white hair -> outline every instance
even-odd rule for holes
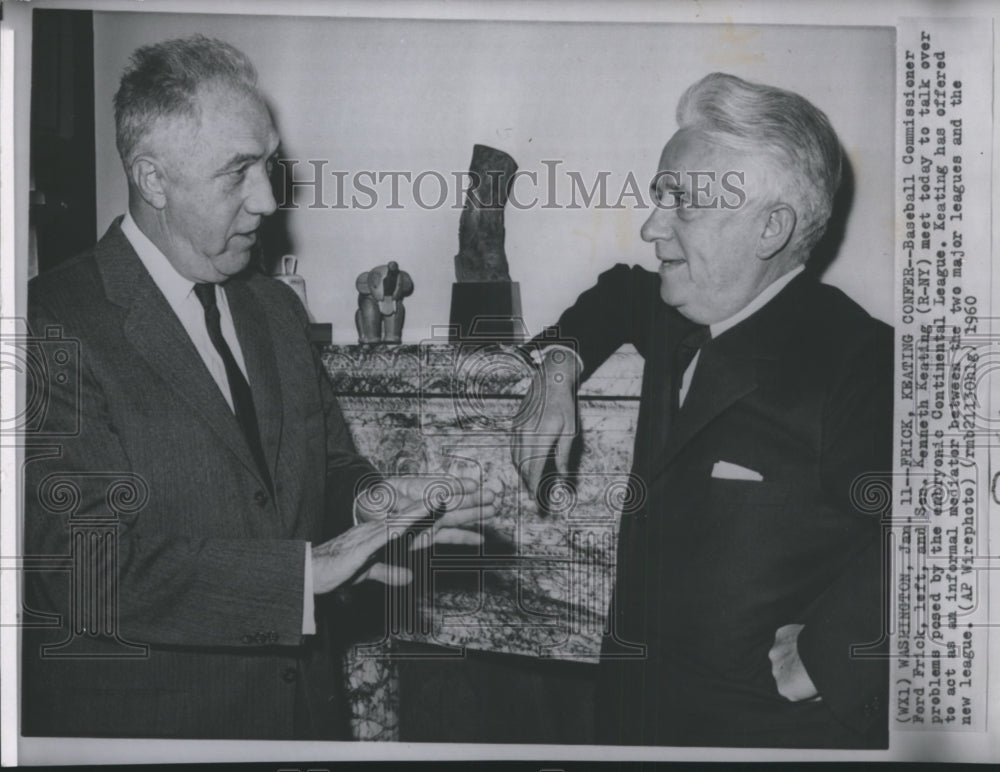
[[[748,82],[728,74],[712,73],[688,88],[679,101],[676,114],[680,129],[694,129],[709,140],[728,148],[753,154],[765,154],[777,161],[777,182],[782,187],[777,193],[796,209],[797,225],[788,249],[804,261],[823,234],[832,211],[833,199],[841,180],[842,153],[840,143],[825,114],[800,95],[778,88]]]

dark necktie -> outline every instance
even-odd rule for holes
[[[680,390],[684,375],[700,348],[711,339],[711,333],[709,327],[705,325],[698,325],[681,340],[675,352],[674,362],[675,368],[672,380],[673,385],[671,406],[673,413],[680,409]]]
[[[261,442],[251,389],[222,334],[220,323],[220,313],[216,302],[215,283],[196,283],[194,290],[205,311],[205,320],[209,337],[224,363],[236,417],[263,479],[273,498],[273,487]]]

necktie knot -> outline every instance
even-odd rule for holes
[[[678,347],[676,356],[677,360],[677,378],[681,378],[700,348],[711,339],[710,328],[706,325],[698,325],[682,339]]]
[[[194,286],[194,292],[204,309],[207,311],[216,306],[215,284],[211,283],[196,283]]]
[[[685,335],[678,345],[674,353],[674,363],[675,369],[671,379],[671,397],[670,408],[672,412],[678,410],[682,402],[681,398],[682,384],[686,373],[700,348],[711,339],[711,333],[709,327],[705,325],[698,325]]]

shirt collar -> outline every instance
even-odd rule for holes
[[[121,230],[130,243],[155,283],[172,307],[176,307],[190,296],[195,283],[180,274],[152,241],[141,231],[128,210],[121,224]]]
[[[738,312],[727,319],[709,325],[710,332],[713,339],[717,337],[727,330],[744,320],[762,308],[780,292],[787,284],[804,270],[805,265],[800,265],[779,277],[758,294],[754,299]]]

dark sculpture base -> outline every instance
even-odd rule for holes
[[[449,336],[450,341],[484,340],[518,343],[525,339],[525,328],[522,316],[519,286],[517,282],[453,282],[450,318],[451,330]]]

